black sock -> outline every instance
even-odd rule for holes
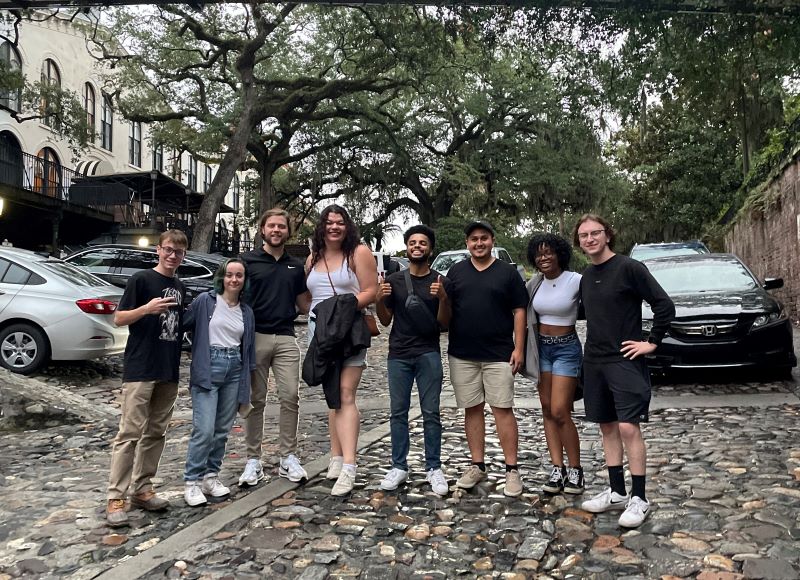
[[[518,465],[516,464],[510,465],[512,464],[506,464],[506,471],[507,473],[513,471],[518,471]]]
[[[472,464],[478,467],[481,471],[485,472],[486,470],[486,466],[485,462],[472,462]]]
[[[646,475],[632,475],[632,488],[631,495],[636,496],[640,498],[645,501],[647,501],[645,494],[645,485]]]
[[[608,471],[611,490],[620,495],[626,495],[623,466],[619,465],[620,466],[608,466]]]

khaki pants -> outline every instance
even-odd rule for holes
[[[294,336],[255,333],[256,367],[251,378],[251,403],[254,407],[245,422],[247,454],[248,459],[261,459],[264,419],[264,411],[267,395],[269,371],[271,367],[275,379],[280,407],[279,418],[279,444],[281,457],[296,453],[299,405],[300,350]]]
[[[110,473],[107,494],[107,499],[125,499],[129,487],[134,495],[152,489],[151,478],[155,477],[166,440],[166,432],[171,419],[178,391],[177,383],[159,381],[123,382],[123,401],[119,429],[112,446]]]

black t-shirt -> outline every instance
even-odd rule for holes
[[[389,341],[388,359],[410,359],[431,352],[439,352],[439,332],[426,335],[421,335],[414,327],[406,314],[405,303],[408,296],[404,271],[400,271],[389,275],[385,280],[391,285],[392,294],[385,299],[384,303],[387,308],[393,311],[393,321]],[[412,285],[414,293],[426,304],[435,320],[437,316],[439,303],[438,298],[430,295],[430,285],[435,282],[440,274],[432,270],[426,275],[421,277],[411,276]],[[443,282],[447,291],[450,287],[450,281],[443,277]]]
[[[580,295],[587,322],[587,336],[584,348],[584,358],[590,362],[609,362],[626,360],[620,352],[623,340],[641,341],[643,337],[641,309],[643,299],[652,307],[654,319],[651,335],[656,343],[660,342],[675,314],[674,306],[670,298],[643,264],[626,256],[614,255],[604,263],[587,267],[583,274],[580,285]]]
[[[255,319],[255,329],[257,333],[294,336],[294,326],[293,322],[296,317],[296,297],[307,290],[303,263],[286,252],[277,260],[262,248],[241,254],[242,260],[246,263],[249,291],[246,301],[253,308]]]
[[[122,298],[117,309],[121,311],[135,309],[149,302],[154,298],[174,298],[177,305],[159,315],[146,315],[129,326],[129,337],[124,355],[123,382],[144,381],[161,381],[178,382],[182,339],[182,316],[185,297],[185,287],[179,279],[162,275],[153,269],[137,271],[128,281]]]
[[[453,284],[449,294],[452,305],[452,317],[450,325],[448,353],[456,357],[467,360],[490,362],[508,362],[514,349],[514,331],[513,310],[517,308],[526,309],[528,301],[528,295],[522,278],[514,267],[496,258],[486,270],[478,271],[473,265],[470,258],[453,265],[447,276]]]

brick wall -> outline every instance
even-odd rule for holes
[[[775,195],[775,203],[764,213],[754,211],[741,213],[733,227],[724,238],[725,250],[740,257],[762,281],[766,277],[783,277],[785,287],[770,292],[783,302],[791,319],[796,323],[800,320],[800,151],[796,151],[791,160],[781,172],[771,178],[766,187],[770,196]]]

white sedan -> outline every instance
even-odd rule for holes
[[[14,372],[25,374],[34,372],[49,360],[85,360],[122,353],[127,343],[129,329],[114,325],[113,316],[124,291],[99,278],[61,260],[14,248],[0,247],[0,365]]]

